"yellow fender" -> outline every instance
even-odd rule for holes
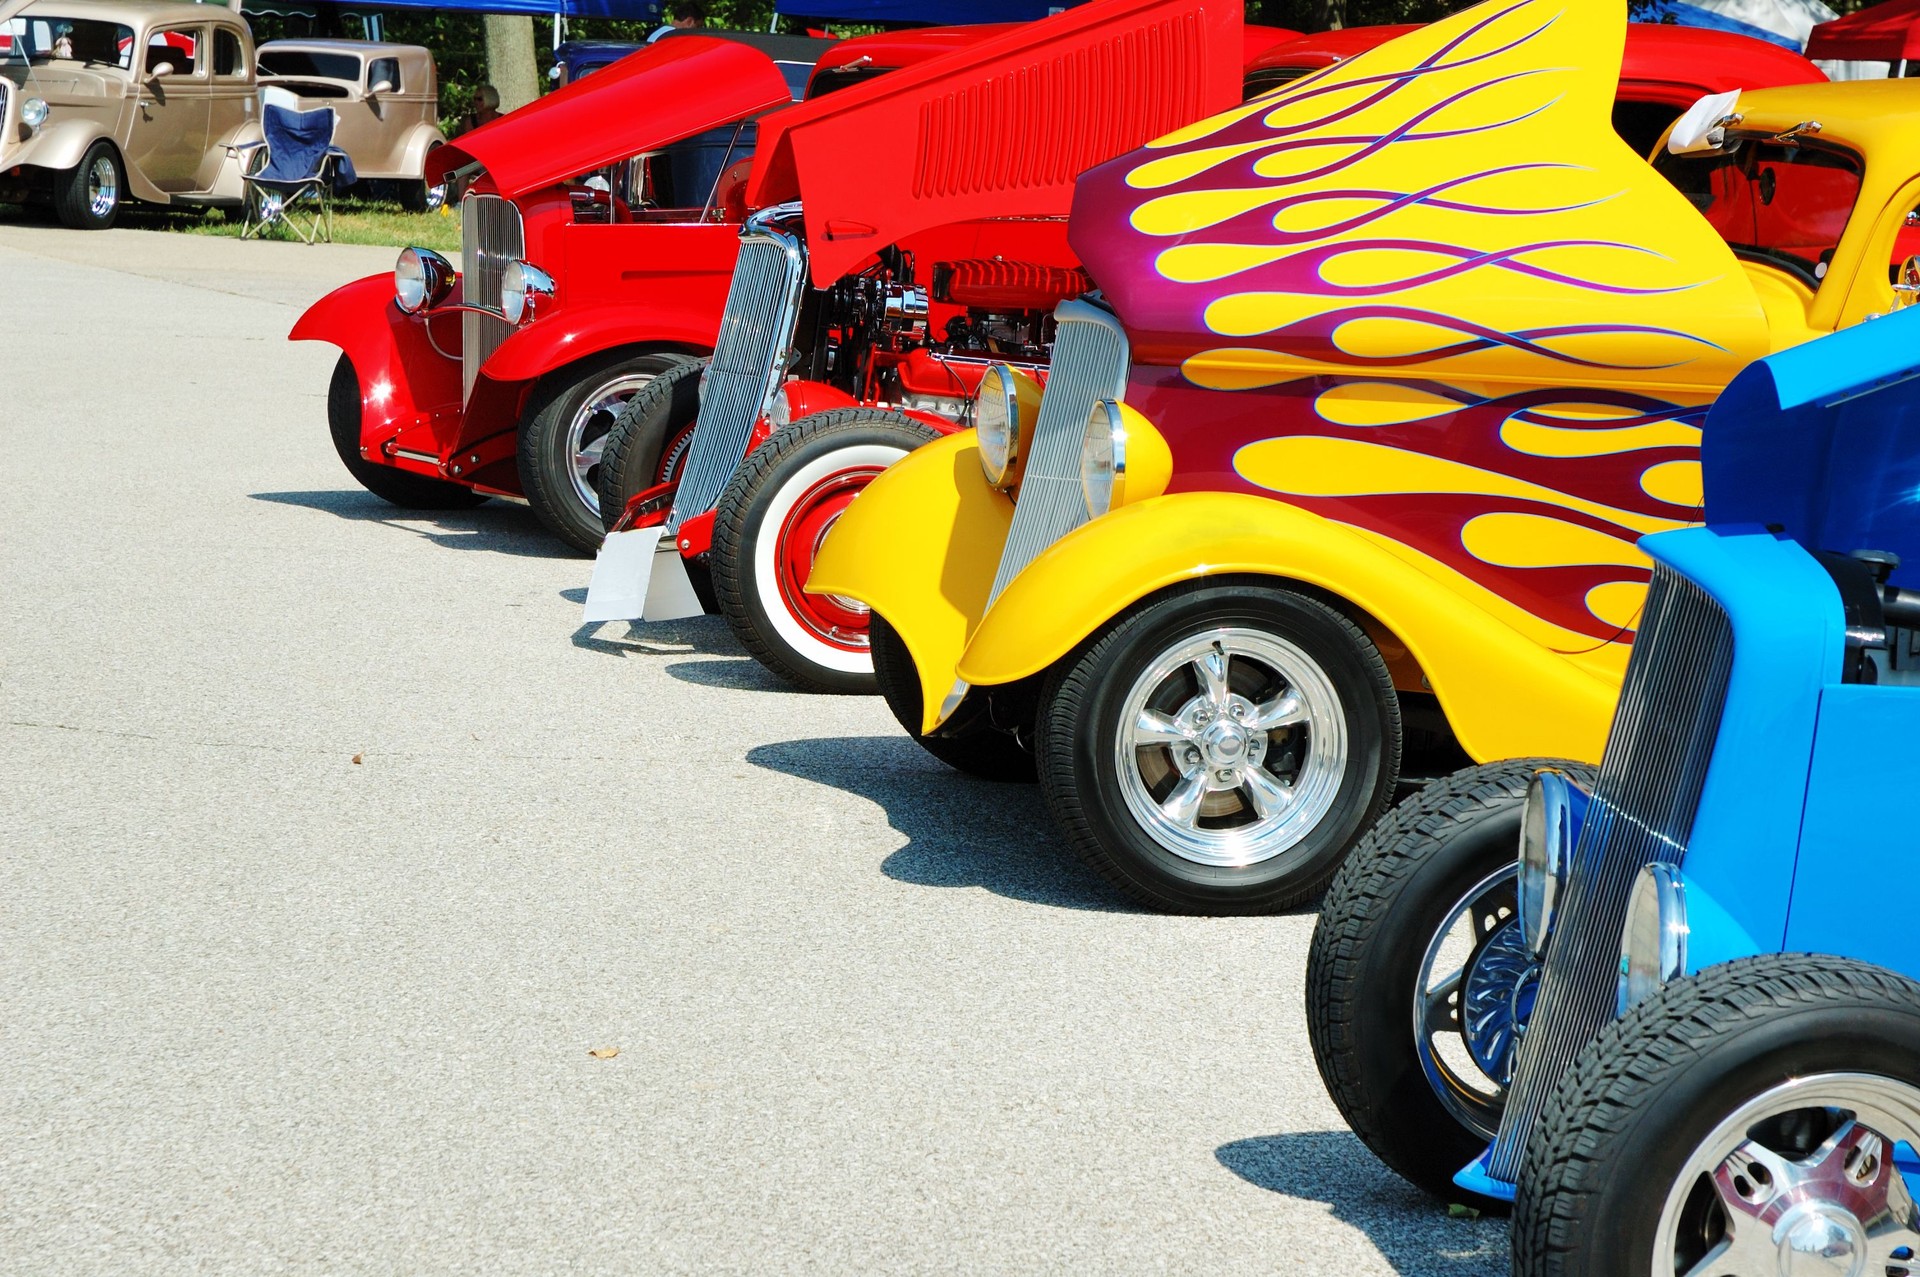
[[[859,600],[887,620],[900,634],[922,678],[923,732],[933,730],[970,633],[983,615],[1013,514],[1010,498],[986,484],[973,431],[964,431],[921,446],[878,476],[848,507],[826,539],[805,587],[811,593],[831,593]]]
[[[1185,580],[1249,573],[1311,584],[1360,607],[1404,642],[1425,673],[1463,748],[1477,760],[1544,755],[1598,762],[1618,692],[1618,680],[1587,669],[1528,636],[1381,543],[1352,529],[1270,498],[1234,493],[1188,493],[1145,500],[1092,521],[1060,540],[1013,581],[976,628],[958,664],[958,677],[975,686],[1003,684],[1043,671],[1132,603]]]

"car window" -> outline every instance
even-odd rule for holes
[[[1725,152],[1679,156],[1661,154],[1655,166],[1691,202],[1738,255],[1784,269],[1817,290],[1851,216],[1862,183],[1859,158],[1838,149],[1794,141],[1750,138],[1734,140]]]
[[[371,60],[367,71],[366,86],[369,90],[384,81],[391,86],[390,92],[399,92],[403,90],[400,73],[400,64],[398,58],[380,58]]]
[[[189,30],[171,29],[152,32],[149,39],[145,65],[146,74],[151,75],[162,66],[170,66],[175,75],[190,75],[198,73],[198,40],[196,32]]]
[[[308,77],[341,80],[356,84],[361,81],[361,64],[359,58],[349,54],[337,54],[295,49],[263,49],[257,54],[260,73],[267,76],[302,78]]]
[[[246,69],[242,44],[237,34],[225,29],[216,29],[214,35],[214,75],[224,77],[245,76]]]
[[[114,66],[126,71],[131,66],[134,32],[126,25],[85,18],[71,18],[37,13],[28,17],[15,17],[0,26],[8,38],[0,57],[5,62],[41,65],[55,61],[75,61],[92,65]]]

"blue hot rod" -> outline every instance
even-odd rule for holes
[[[1472,768],[1424,790],[1379,825],[1334,880],[1308,960],[1309,1025],[1322,1078],[1358,1135],[1395,1170],[1434,1193],[1512,1208],[1517,1274],[1920,1276],[1920,982],[1920,884],[1909,811],[1920,728],[1920,307],[1755,363],[1734,382],[1707,418],[1702,461],[1708,525],[1646,538],[1654,573],[1601,766],[1523,759]]]

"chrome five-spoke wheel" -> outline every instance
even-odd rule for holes
[[[568,423],[565,445],[575,497],[599,517],[598,477],[607,437],[621,411],[632,397],[653,379],[654,373],[624,373],[594,388],[584,397]]]
[[[1357,837],[1384,809],[1398,771],[1400,740],[1398,704],[1383,661],[1366,633],[1328,603],[1263,581],[1234,579],[1177,587],[1125,614],[1056,669],[1040,691],[1034,739],[1046,800],[1078,854],[1122,889],[1154,907],[1198,913],[1268,912],[1299,902],[1323,885]]]

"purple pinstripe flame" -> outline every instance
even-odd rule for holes
[[[1496,207],[1440,197],[1443,192],[1492,177],[1540,169],[1588,172],[1582,165],[1539,162],[1510,165],[1451,178],[1416,192],[1355,188],[1280,196],[1271,202],[1208,227],[1209,236],[1221,242],[1250,242],[1262,247],[1300,244],[1349,232],[1383,219],[1406,208],[1418,206],[1483,216],[1536,216],[1575,211],[1606,202],[1614,195],[1570,204],[1527,207]],[[1315,228],[1300,230],[1282,229],[1277,223],[1286,212],[1318,203],[1378,200],[1381,206]]]
[[[1573,366],[1624,371],[1652,371],[1679,366],[1684,360],[1648,364],[1611,362],[1580,357],[1551,349],[1542,342],[1558,337],[1594,335],[1640,335],[1669,337],[1722,350],[1716,343],[1694,335],[1650,325],[1616,324],[1581,324],[1549,326],[1507,333],[1461,318],[1405,306],[1370,306],[1349,308],[1306,317],[1266,333],[1267,347],[1297,357],[1356,367],[1396,367],[1416,365],[1502,346]],[[1338,332],[1345,324],[1369,319],[1399,319],[1459,334],[1467,340],[1403,354],[1374,356],[1353,354],[1338,345]]]
[[[1186,179],[1156,190],[1157,197],[1194,190],[1218,191],[1234,186],[1287,186],[1312,181],[1350,168],[1397,143],[1441,140],[1497,131],[1529,119],[1556,104],[1557,97],[1507,119],[1450,129],[1421,132],[1417,127],[1441,112],[1473,96],[1506,83],[1550,73],[1548,68],[1535,68],[1495,78],[1462,89],[1425,108],[1381,134],[1359,134],[1277,141],[1258,153],[1234,157]],[[1357,147],[1346,156],[1313,169],[1281,178],[1257,173],[1254,165],[1279,154],[1332,147]]]
[[[1274,107],[1295,105],[1325,95],[1373,85],[1381,86],[1358,102],[1306,122],[1268,127],[1279,137],[1316,128],[1350,117],[1392,96],[1422,76],[1464,68],[1500,56],[1533,40],[1551,26],[1556,19],[1551,17],[1531,31],[1493,49],[1451,62],[1440,61],[1468,40],[1491,25],[1526,6],[1526,0],[1482,20],[1410,68],[1349,79],[1333,85],[1318,84],[1340,64],[1329,65],[1300,78],[1277,94],[1272,103]]]
[[[1383,238],[1339,243],[1304,249],[1283,259],[1242,273],[1247,291],[1279,291],[1309,296],[1368,297],[1417,288],[1485,268],[1496,268],[1591,292],[1622,296],[1641,296],[1686,291],[1693,284],[1658,287],[1629,287],[1584,279],[1520,260],[1529,254],[1561,248],[1609,248],[1662,257],[1655,251],[1610,241],[1581,239],[1552,240],[1488,251],[1482,251],[1424,240]],[[1326,267],[1343,259],[1373,251],[1408,251],[1458,259],[1451,264],[1371,284],[1340,284],[1326,279]]]

